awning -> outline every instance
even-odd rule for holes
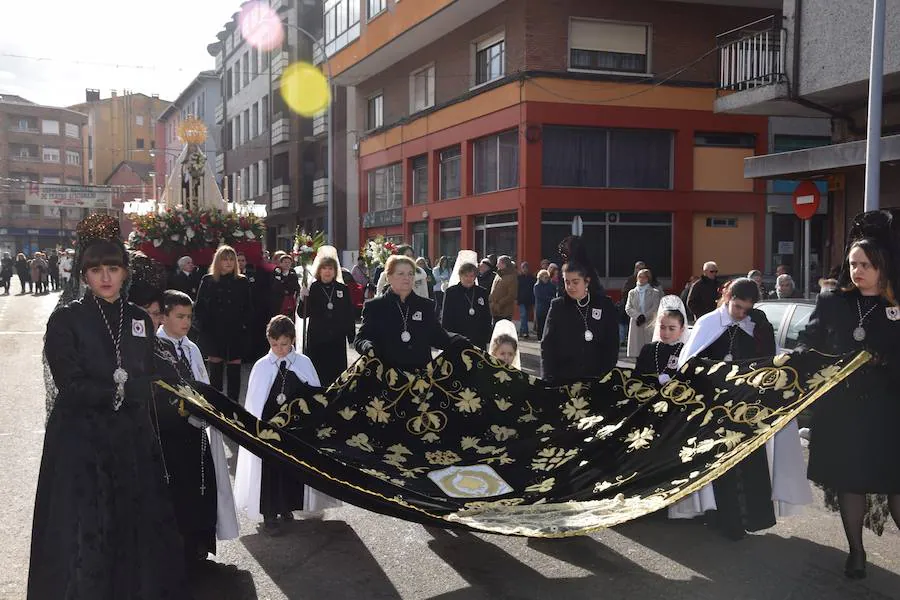
[[[840,170],[865,165],[866,147],[866,140],[862,140],[781,153],[764,155],[745,158],[744,167],[744,177],[750,179],[806,179],[826,176]],[[881,138],[881,162],[900,161],[900,134]]]

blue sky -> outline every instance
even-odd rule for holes
[[[238,0],[155,0],[151,3],[127,0],[0,0],[0,93],[16,94],[41,104],[65,106],[83,102],[85,88],[98,88],[105,99],[113,89],[156,94],[167,100],[174,100],[184,87],[202,70],[214,68],[214,59],[206,52],[206,46],[216,40],[216,35],[241,5]],[[10,54],[35,58],[14,58]]]

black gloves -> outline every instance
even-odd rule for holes
[[[642,326],[645,324],[647,320],[645,315],[641,314],[636,319],[636,323],[638,326]]]

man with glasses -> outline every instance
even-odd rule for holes
[[[718,267],[714,261],[704,263],[702,275],[692,286],[688,298],[688,307],[696,319],[715,310],[718,297],[718,285],[717,281]]]

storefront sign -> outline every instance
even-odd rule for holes
[[[112,209],[112,189],[107,187],[29,183],[26,189],[25,200],[27,205],[33,205],[95,209]]]

